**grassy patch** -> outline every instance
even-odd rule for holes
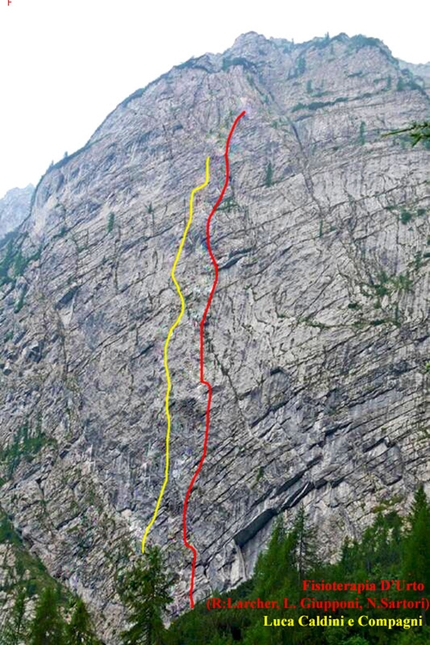
[[[269,162],[268,167],[267,165],[266,172],[265,183],[266,187],[268,187],[272,186],[273,182],[273,170],[271,162]]]
[[[37,557],[30,554],[6,513],[0,507],[0,544],[6,544],[11,545],[15,559],[14,567],[8,567],[9,574],[2,589],[7,592],[9,591],[16,593],[19,588],[24,589],[30,598],[48,587],[51,587],[59,592],[60,602],[65,606],[67,606],[71,596],[56,580],[52,578],[43,564]]]
[[[241,57],[235,57],[231,58],[227,57],[222,59],[222,68],[224,72],[231,67],[236,66],[240,66],[249,71],[254,71],[258,68],[255,64],[245,58]]]
[[[400,219],[401,223],[405,225],[412,220],[412,215],[409,211],[403,210],[402,211],[400,215]]]
[[[109,215],[107,226],[107,232],[110,233],[111,233],[114,227],[115,219],[115,215],[112,211]]]
[[[314,111],[325,107],[329,107],[339,103],[349,102],[347,97],[339,97],[331,101],[320,101],[312,102],[307,104],[299,103],[292,107],[290,112],[295,112],[301,110],[308,109],[306,110]]]
[[[366,141],[366,125],[364,121],[362,121],[360,125],[359,141],[361,145],[364,145]]]
[[[27,420],[18,430],[15,434],[11,443],[0,450],[0,463],[4,464],[6,468],[7,476],[11,477],[22,460],[29,462],[39,453],[44,446],[51,445],[55,445],[55,440],[46,436],[42,431],[40,421],[33,432]]]
[[[24,274],[27,267],[31,262],[39,259],[41,254],[41,247],[33,254],[27,257],[23,255],[22,247],[26,234],[19,237],[16,235],[8,237],[4,254],[0,262],[0,286],[10,283],[14,284],[16,278]]]

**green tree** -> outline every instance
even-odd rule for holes
[[[245,635],[244,642],[245,645],[273,645],[279,643],[279,638],[281,635],[277,633],[281,630],[274,630],[270,628],[264,627],[260,616],[260,621],[254,623],[247,631]]]
[[[423,583],[426,590],[430,589],[430,508],[426,495],[422,486],[420,486],[415,495],[409,516],[408,517],[409,528],[406,533],[405,540],[403,568],[403,573],[404,579],[408,582],[412,582]],[[423,623],[426,624],[426,614],[422,609]],[[422,592],[413,592],[418,598],[422,596]]]
[[[24,591],[21,591],[17,596],[9,618],[3,626],[0,638],[0,645],[20,645],[20,643],[24,641],[27,633],[27,622],[25,619],[25,601],[26,597]]]
[[[209,644],[210,645],[234,645],[234,642],[230,636],[221,636],[220,634],[216,634],[212,639]]]
[[[360,129],[359,140],[361,145],[364,145],[366,141],[366,125],[364,121],[362,121],[360,125]]]
[[[296,72],[298,76],[300,76],[304,74],[306,70],[306,61],[304,57],[302,56],[300,56],[297,61]]]
[[[31,621],[29,633],[29,645],[66,645],[65,636],[65,623],[60,613],[58,603],[58,596],[55,590],[48,586],[41,595],[37,603],[33,620]]]
[[[301,506],[298,512],[293,529],[296,539],[296,551],[297,571],[300,583],[310,573],[319,567],[319,563],[316,555],[317,549],[317,540],[316,529],[313,527],[309,527],[303,506]]]
[[[144,559],[139,560],[136,566],[126,574],[120,582],[119,593],[124,603],[129,610],[128,620],[131,626],[121,634],[124,645],[164,645],[166,631],[163,624],[163,615],[167,606],[173,601],[169,591],[174,580],[166,574],[165,564],[159,547],[148,548]]]
[[[254,574],[255,588],[256,595],[265,598],[270,598],[275,594],[279,593],[288,582],[292,583],[297,579],[296,556],[296,550],[297,542],[295,532],[286,533],[281,516],[276,522],[266,551],[260,554],[257,561]]]
[[[341,626],[334,629],[328,629],[325,634],[325,641],[326,645],[344,645],[346,640],[350,634],[347,627]]]
[[[422,122],[413,122],[410,126],[387,133],[382,136],[388,136],[405,133],[408,133],[411,139],[412,146],[416,146],[421,141],[427,148],[430,143],[430,121],[426,121]]]
[[[361,581],[372,576],[376,578],[383,577],[392,572],[399,571],[401,556],[401,532],[400,534],[401,520],[396,512],[392,512],[384,515],[379,511],[373,523],[373,524],[365,530],[362,536],[360,545],[356,551],[358,558],[354,575],[358,574]]]
[[[67,645],[100,645],[100,640],[96,637],[90,616],[83,601],[78,599],[73,612],[70,622],[67,627]]]
[[[262,597],[269,598],[284,590],[288,590],[287,596],[298,594],[301,588],[301,581],[309,574],[313,572],[320,566],[316,556],[316,532],[314,528],[308,527],[306,516],[302,506],[299,510],[292,529],[287,533],[284,527],[282,518],[277,519],[267,550],[259,556],[254,573],[255,587],[255,593]]]
[[[263,611],[270,618],[297,618],[299,607],[291,608],[303,594],[301,579],[352,581],[358,582],[399,579],[424,583],[430,589],[429,541],[430,537],[430,504],[421,487],[416,494],[405,528],[405,521],[393,509],[394,503],[382,502],[372,525],[365,530],[360,538],[345,541],[338,563],[319,562],[316,556],[316,536],[307,523],[306,515],[302,507],[297,513],[295,522],[288,532],[280,519],[276,520],[267,549],[259,556],[253,577],[243,586],[227,593],[233,601],[249,599],[278,600],[283,612],[270,609]],[[422,645],[430,642],[430,629],[424,626],[423,630],[402,632],[364,628],[357,629],[348,625],[336,629],[304,630],[296,624],[285,629],[269,629],[263,625],[262,612],[218,608],[208,612],[204,603],[198,603],[194,610],[185,614],[173,623],[168,633],[170,645],[181,645],[207,642],[211,645],[224,645],[238,641],[246,645],[369,645]],[[392,589],[384,593],[390,600],[425,596],[425,592],[406,592],[402,590]],[[311,592],[316,599],[340,600],[338,591]],[[357,593],[353,590],[342,593],[341,600],[355,600]],[[410,616],[410,612],[392,609],[389,615],[395,617]],[[355,618],[363,611],[359,608],[346,610],[345,616]],[[381,616],[380,610],[368,607],[365,612],[372,618]],[[305,611],[312,617],[322,612],[310,608]],[[289,598],[289,607],[282,608],[284,598]],[[214,597],[227,598],[215,591]]]
[[[115,214],[112,212],[110,212],[108,220],[107,228],[107,232],[109,233],[113,231],[115,220]]]
[[[412,632],[412,629],[408,634],[407,630],[404,634],[400,634],[397,642],[396,640],[396,644],[401,645],[427,645],[430,641],[430,630],[427,628],[423,628],[422,632]]]
[[[267,167],[266,172],[265,184],[268,188],[269,187],[272,185],[273,181],[273,170],[271,162],[269,162]]]

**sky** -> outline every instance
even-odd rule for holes
[[[0,199],[8,189],[37,183],[49,165],[83,146],[108,113],[127,96],[176,65],[207,52],[218,53],[228,49],[242,32],[255,31],[267,37],[281,37],[298,43],[329,33],[332,37],[343,31],[350,36],[360,33],[383,40],[396,57],[414,63],[430,62],[430,40],[428,34],[430,19],[430,2],[410,0],[398,11],[394,2],[379,0],[263,0],[218,0],[211,2],[190,0],[0,0]]]

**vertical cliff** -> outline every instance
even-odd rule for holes
[[[30,185],[22,189],[16,188],[9,190],[0,201],[0,241],[8,233],[10,232],[23,222],[25,218],[29,215],[31,199],[34,191],[34,186]]]
[[[249,575],[279,513],[289,522],[302,502],[320,528],[321,542],[334,552],[345,534],[356,535],[371,521],[375,505],[390,498],[404,509],[418,481],[429,482],[429,270],[430,248],[429,151],[422,146],[410,147],[407,137],[383,137],[383,133],[428,116],[430,103],[427,92],[379,40],[361,36],[318,39],[300,45],[251,33],[241,36],[226,53],[189,60],[129,97],[109,115],[84,148],[50,168],[35,190],[30,218],[1,252],[0,325],[1,507],[18,531],[25,546],[41,559],[51,575],[87,601],[108,644],[116,644],[123,614],[115,589],[115,573],[129,561],[129,548],[137,552],[163,480],[165,437],[163,343],[181,305],[169,276],[187,215],[190,191],[204,180],[205,156],[211,156],[211,181],[196,199],[195,220],[177,271],[188,309],[169,347],[172,376],[172,462],[169,485],[150,540],[162,545],[180,576],[172,612],[186,608],[191,559],[182,544],[183,498],[201,453],[207,392],[199,383],[199,322],[214,277],[205,242],[204,224],[224,182],[224,143],[235,116],[247,110],[231,142],[231,183],[212,225],[213,248],[220,266],[220,278],[206,327],[206,373],[214,388],[208,458],[191,498],[189,512],[190,536],[199,553],[195,598],[236,585]]]

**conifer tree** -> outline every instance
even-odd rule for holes
[[[65,638],[65,623],[59,611],[57,594],[51,587],[47,587],[40,597],[35,609],[35,615],[30,625],[29,636],[29,645],[67,645]]]
[[[414,500],[411,506],[411,509],[408,518],[412,528],[415,523],[416,523],[423,512],[428,515],[430,509],[428,500],[426,495],[424,489],[423,485],[420,485],[417,490],[414,496]]]
[[[100,645],[100,642],[95,634],[91,618],[82,599],[78,599],[73,612],[70,622],[67,627],[67,645]]]
[[[264,626],[262,620],[256,621],[254,619],[253,623],[246,632],[244,638],[244,645],[278,645],[282,636],[281,630],[275,630],[265,627]]]
[[[406,534],[404,553],[404,563],[403,570],[405,581],[412,582],[423,583],[426,591],[430,589],[430,507],[422,485],[415,494],[414,499],[408,519],[410,527]],[[423,609],[422,613],[423,619],[423,623],[427,624],[425,611]],[[422,592],[417,592],[418,597],[423,596]]]
[[[407,530],[403,529],[405,522],[389,505],[381,503],[380,509],[387,508],[388,512],[377,514],[372,525],[365,530],[361,537],[354,540],[345,540],[340,559],[336,564],[318,562],[315,553],[316,549],[315,534],[307,527],[306,518],[302,508],[297,514],[295,523],[290,531],[285,531],[281,518],[276,522],[268,547],[259,557],[253,576],[243,587],[235,590],[235,600],[260,598],[282,601],[286,597],[297,605],[297,599],[302,596],[299,575],[326,581],[357,582],[402,579],[412,582],[423,582],[427,588],[414,594],[392,588],[387,594],[388,599],[408,599],[425,597],[430,586],[430,504],[421,487],[417,492],[407,520]],[[269,629],[264,626],[261,613],[237,611],[243,622],[237,621],[233,610],[218,609],[207,613],[204,603],[197,604],[196,609],[175,621],[169,631],[169,645],[185,645],[206,642],[210,645],[225,645],[239,641],[246,645],[422,645],[430,643],[430,628],[426,626],[416,631],[376,630],[348,625],[318,630],[304,630],[297,625],[297,608],[292,608],[290,603],[281,612],[269,609],[263,613],[271,620],[279,617],[296,620],[288,629]],[[339,599],[338,592],[315,593],[317,599]],[[411,617],[410,611],[404,614],[401,610],[390,610],[389,617]],[[351,590],[342,594],[341,600],[355,600],[357,593]],[[368,617],[381,618],[381,613],[376,609],[366,608]],[[353,618],[362,613],[361,609],[352,609],[344,613]],[[240,629],[235,631],[229,629],[234,621]],[[316,610],[309,609],[309,615],[313,617]],[[213,597],[223,597],[218,591]]]
[[[342,546],[340,559],[338,563],[334,565],[336,573],[335,574],[335,579],[340,580],[352,580],[359,567],[358,565],[360,556],[359,551],[359,546],[357,540],[352,540],[347,536],[344,541]]]
[[[294,524],[293,531],[296,537],[296,547],[297,569],[299,579],[299,583],[313,570],[317,568],[319,564],[316,554],[317,550],[316,531],[314,527],[309,527],[307,521],[305,512],[302,505],[299,510]]]
[[[285,566],[292,566],[294,569],[294,545],[289,544],[287,548],[285,544],[286,540],[286,534],[282,519],[280,517],[276,522],[271,536],[267,550],[259,555],[255,569],[255,582],[257,595],[265,598],[268,594],[276,592],[280,590],[284,582],[286,573]],[[286,561],[287,551],[290,551],[291,558]]]
[[[212,638],[214,639],[210,640],[209,645],[234,645],[234,642],[231,637],[224,637],[219,634],[217,634]]]
[[[163,615],[167,606],[173,601],[169,591],[174,580],[167,575],[164,562],[159,547],[152,547],[147,550],[144,559],[140,559],[136,566],[126,574],[120,584],[119,592],[124,603],[130,612],[128,618],[131,627],[121,634],[124,645],[162,645],[165,641],[166,631],[163,624]]]
[[[384,515],[379,511],[373,523],[373,524],[366,529],[362,536],[360,545],[356,545],[354,550],[356,559],[355,566],[355,575],[358,575],[361,580],[364,580],[370,576],[377,578],[382,578],[392,571],[399,569],[401,556],[401,545],[402,535],[401,531],[402,521],[398,514],[393,512]]]
[[[21,591],[17,596],[9,618],[3,626],[0,635],[0,645],[18,645],[26,640],[27,626],[27,622],[25,619],[25,592]]]

